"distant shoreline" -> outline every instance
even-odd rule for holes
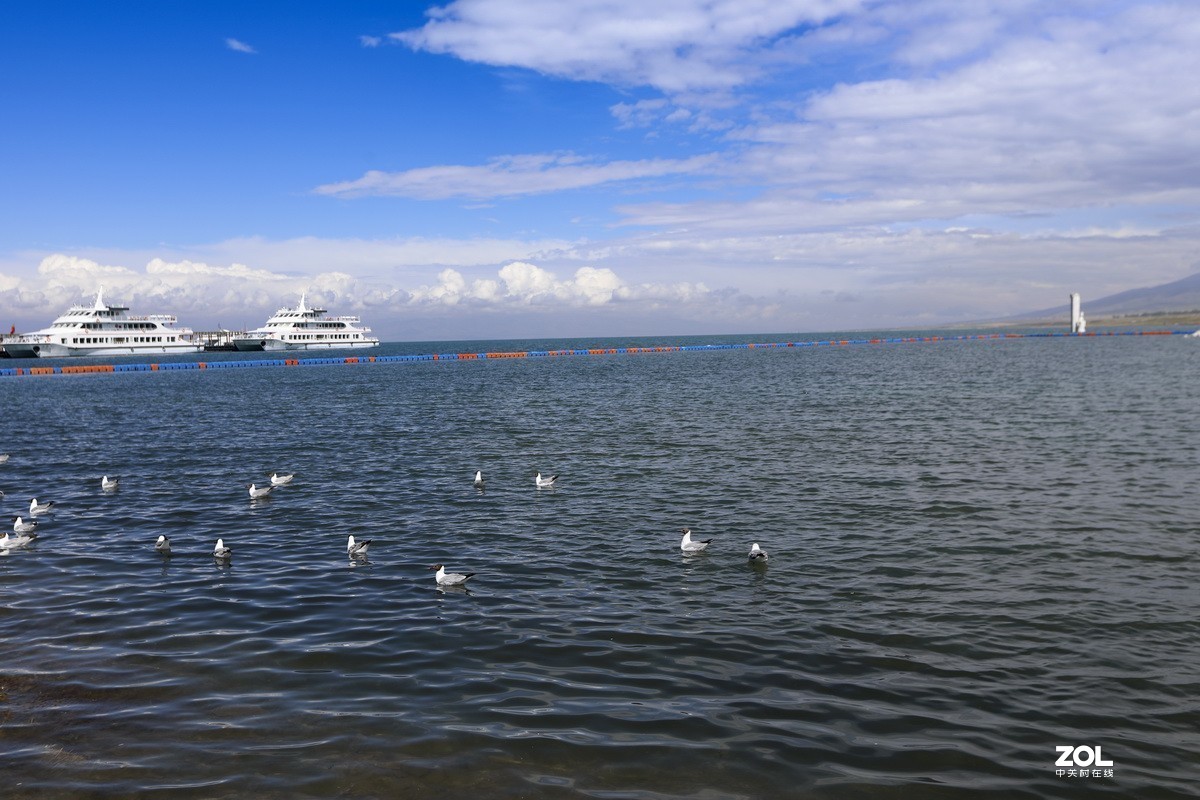
[[[1087,316],[1088,328],[1103,327],[1131,327],[1164,326],[1200,327],[1200,310],[1176,312],[1148,312],[1133,314],[1117,314],[1106,316]],[[999,329],[1041,327],[1067,329],[1068,320],[1065,314],[1060,316],[1029,319],[956,323],[940,326],[947,329]]]

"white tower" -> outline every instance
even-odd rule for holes
[[[1073,333],[1084,333],[1086,330],[1086,322],[1081,310],[1081,302],[1079,293],[1073,293],[1069,295],[1070,303],[1070,331]]]

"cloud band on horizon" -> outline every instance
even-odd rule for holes
[[[348,198],[371,196],[395,196],[426,200],[461,199],[481,200],[548,193],[645,179],[698,174],[711,168],[716,159],[710,154],[683,159],[658,159],[601,163],[568,153],[500,156],[481,166],[445,165],[417,168],[399,172],[369,171],[358,179],[319,186],[313,190],[316,194]]]

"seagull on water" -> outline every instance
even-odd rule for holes
[[[112,491],[117,489],[119,484],[120,479],[116,477],[110,478],[106,475],[102,477],[101,486],[104,491]]]
[[[52,509],[54,505],[53,501],[39,504],[36,498],[31,498],[29,509],[31,515],[35,515],[49,513]]]
[[[264,497],[268,495],[274,487],[272,486],[257,487],[254,483],[248,485],[250,499],[256,499]]]
[[[683,535],[680,547],[685,554],[692,554],[701,552],[711,543],[712,539],[697,541],[693,541],[691,537],[692,532],[690,528],[682,528]]]
[[[351,558],[358,556],[365,557],[372,540],[356,541],[354,535],[348,536],[347,550],[348,554]]]
[[[0,539],[0,549],[8,549],[23,546],[28,544],[37,538],[37,533],[11,535],[6,531]]]
[[[219,538],[216,543],[213,553],[214,557],[219,560],[230,560],[232,555],[232,550],[224,545],[223,539]]]
[[[553,487],[559,476],[557,475],[544,478],[539,471],[535,475],[535,485],[539,488],[553,488]]]
[[[164,535],[160,535],[156,541],[155,546],[156,551],[164,555],[170,555],[171,551],[170,540]]]
[[[285,485],[291,483],[294,477],[294,474],[289,474],[283,475],[276,473],[272,473],[270,476],[271,487]]]
[[[758,543],[753,543],[748,555],[748,561],[752,564],[765,564],[769,559],[767,552],[762,550]]]
[[[481,470],[477,470],[475,474],[473,484],[475,488],[479,489],[483,489],[485,485]]]
[[[438,586],[461,586],[465,584],[469,578],[473,577],[475,573],[467,573],[463,574],[455,573],[447,573],[442,563],[427,568],[431,570],[436,570],[435,578]]]
[[[8,461],[11,455],[7,454],[0,454],[0,463],[4,463]]]
[[[13,532],[18,534],[27,533],[33,533],[36,529],[39,523],[35,520],[26,521],[20,516],[13,516]]]

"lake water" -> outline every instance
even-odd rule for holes
[[[0,378],[4,418],[0,479],[5,515],[26,512],[31,496],[57,503],[31,546],[0,553],[0,767],[5,797],[360,798],[722,798],[1195,797],[1200,781],[1200,341],[1166,336],[1029,339],[458,362]],[[540,343],[387,345],[374,353],[528,349]],[[1095,747],[1111,765],[1086,778],[1055,764],[1065,744],[1084,762]],[[466,591],[438,591],[428,565],[477,573]],[[245,487],[276,470],[296,473],[294,483],[252,502]],[[698,557],[679,552],[682,526],[713,543]],[[373,540],[367,562],[347,558],[346,535]],[[562,475],[556,490],[535,489],[533,471]],[[752,541],[771,553],[765,568],[746,563]],[[227,566],[211,558],[218,536],[234,550]],[[101,474],[121,476],[118,492],[100,491]],[[173,557],[154,552],[157,535],[171,537]],[[481,493],[470,482],[478,468],[488,481]]]

